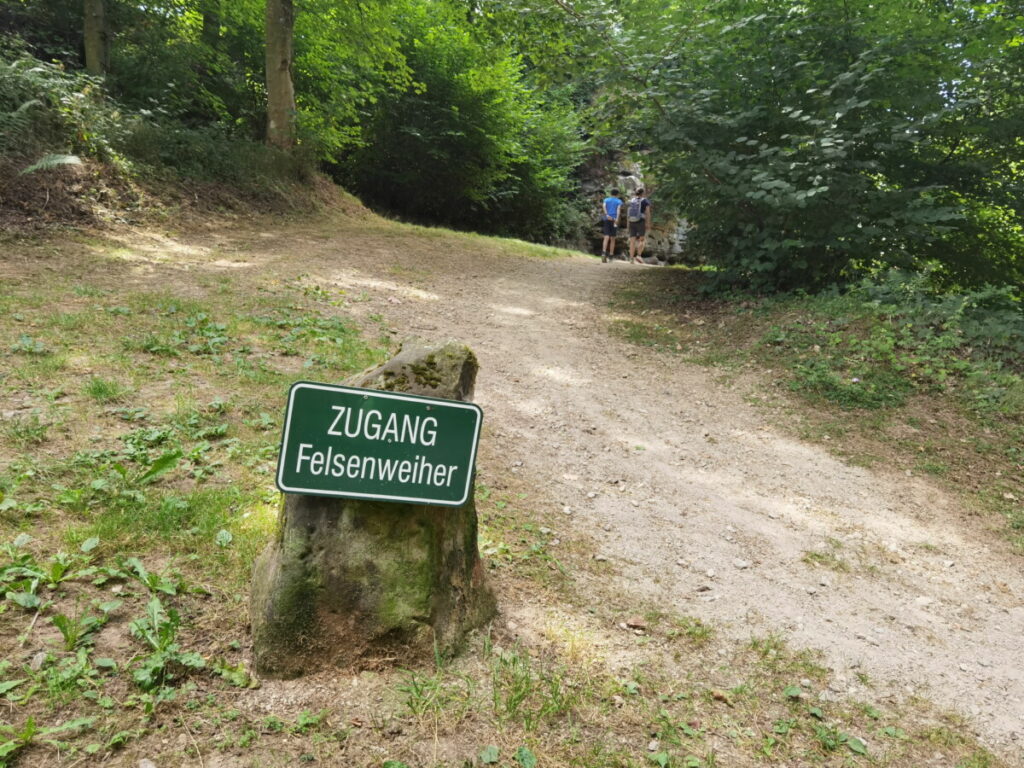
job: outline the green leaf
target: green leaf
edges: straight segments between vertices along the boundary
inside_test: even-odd
[[[815,706],[808,709],[808,714],[815,718],[819,720],[824,720],[824,713],[820,708]]]
[[[794,685],[790,685],[785,688],[783,692],[785,696],[791,699],[799,699],[803,693],[802,689],[798,686]]]
[[[97,717],[91,716],[78,718],[56,726],[38,729],[41,735],[47,735],[69,731],[89,727],[96,721]]]
[[[88,553],[95,549],[100,543],[100,539],[97,537],[91,537],[81,544],[80,550],[84,553]]]
[[[147,471],[140,476],[138,480],[139,484],[145,484],[154,481],[161,476],[172,470],[176,467],[183,455],[180,450],[175,450],[164,454],[152,463]]]
[[[230,684],[237,687],[246,688],[259,688],[259,681],[252,677],[247,670],[244,662],[241,662],[237,665],[232,665],[225,660],[218,659],[213,662],[212,666],[213,670]]]
[[[3,695],[25,682],[28,679],[17,679],[19,680],[4,681],[0,683],[0,695]]]
[[[489,745],[482,750],[479,756],[480,762],[483,764],[494,764],[498,762],[499,758],[499,748],[494,745]]]
[[[648,759],[661,767],[659,768],[665,768],[669,765],[670,755],[666,752],[660,752],[654,754],[648,755]]]
[[[42,604],[42,600],[34,593],[21,591],[7,594],[8,598],[18,605],[29,610],[38,608]]]
[[[23,742],[16,740],[9,740],[4,742],[0,742],[0,758],[6,757],[12,754],[23,746]]]
[[[526,746],[520,746],[515,755],[516,760],[522,768],[535,768],[537,764],[537,758]]]
[[[216,535],[215,542],[218,546],[224,548],[230,545],[233,539],[231,532],[225,529],[221,529]]]
[[[198,652],[185,652],[177,655],[176,660],[179,663],[185,666],[196,669],[201,669],[205,667],[205,660]]]
[[[867,755],[867,747],[863,741],[855,737],[850,737],[846,743],[849,749],[856,754]]]
[[[19,175],[24,175],[33,173],[40,170],[50,170],[54,168],[66,165],[82,165],[81,159],[77,155],[54,154],[47,154],[31,165],[20,171]]]
[[[108,614],[121,607],[124,602],[118,599],[108,601],[104,601],[96,605],[99,610],[105,614]]]

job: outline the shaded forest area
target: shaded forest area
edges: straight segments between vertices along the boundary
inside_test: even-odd
[[[869,356],[898,378],[947,384],[929,360],[963,378],[979,364],[998,381],[996,403],[1015,402],[1024,351],[1024,320],[1019,289],[1024,277],[1024,9],[1010,0],[886,0],[868,5],[845,2],[569,0],[394,0],[354,4],[324,0],[160,0],[143,6],[119,0],[0,0],[0,209],[18,205],[30,216],[51,203],[45,177],[86,159],[91,176],[80,173],[75,189],[118,205],[116,180],[144,181],[158,190],[182,181],[220,186],[251,200],[299,201],[319,171],[385,213],[421,222],[558,244],[584,243],[596,220],[595,177],[613,183],[616,167],[639,162],[659,219],[689,221],[685,258],[704,267],[704,288],[778,294],[858,291],[853,321],[860,352],[826,373],[838,380]],[[874,345],[863,334],[882,313],[892,340]]]
[[[109,0],[3,0],[0,84],[0,144],[9,176],[30,167],[38,174],[74,155],[95,158],[137,178],[169,174],[242,186],[256,196],[281,180],[306,181],[316,168],[379,208],[415,220],[547,242],[573,242],[592,224],[594,203],[580,194],[580,168],[598,158],[627,158],[641,162],[660,215],[679,215],[696,225],[688,236],[689,258],[713,266],[713,284],[772,292],[850,284],[892,268],[926,274],[937,291],[1021,283],[1023,268],[1021,126],[1024,122],[1024,19],[1018,3],[1001,0],[884,0],[867,6],[832,0],[801,3],[601,0],[413,0],[344,4],[329,0],[163,0],[145,5]],[[288,92],[274,103],[283,74]]]

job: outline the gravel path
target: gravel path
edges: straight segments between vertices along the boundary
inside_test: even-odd
[[[630,345],[609,335],[608,298],[635,266],[580,257],[549,260],[496,255],[490,246],[468,251],[462,241],[371,226],[341,233],[297,227],[263,233],[213,235],[180,261],[183,268],[223,269],[257,278],[300,275],[360,298],[350,308],[367,318],[379,316],[400,335],[435,340],[457,338],[470,344],[481,360],[476,396],[501,459],[570,510],[565,526],[593,538],[618,573],[615,589],[709,621],[723,634],[740,638],[780,631],[794,646],[820,648],[833,671],[830,689],[836,696],[922,695],[969,718],[980,739],[1012,762],[1024,762],[1024,578],[1020,564],[995,537],[965,517],[957,499],[917,477],[854,467],[782,433],[748,400],[749,386],[722,384],[714,371]]]

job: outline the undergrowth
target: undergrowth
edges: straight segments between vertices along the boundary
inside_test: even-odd
[[[1020,422],[1024,412],[1024,307],[1017,289],[1006,286],[943,294],[930,290],[928,275],[892,271],[874,280],[866,280],[845,294],[789,298],[767,302],[760,311],[782,317],[773,323],[761,339],[774,358],[780,350],[792,371],[791,388],[822,398],[842,408],[878,408],[903,405],[912,392],[951,394],[977,415],[1001,417]]]
[[[152,184],[185,181],[224,185],[255,200],[287,200],[297,185],[309,183],[314,160],[301,150],[287,154],[268,147],[246,135],[220,125],[192,128],[159,110],[132,110],[116,102],[104,91],[103,80],[34,58],[15,40],[0,38],[0,160],[0,177],[7,173],[9,179],[0,178],[0,204],[13,208],[26,193],[18,176],[43,177],[64,166],[80,165],[82,157],[97,162],[106,174]]]

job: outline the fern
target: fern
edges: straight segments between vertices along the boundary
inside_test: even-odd
[[[67,165],[82,165],[81,159],[77,155],[55,154],[48,154],[39,159],[38,161],[20,171],[20,175],[24,175],[36,172],[41,170],[46,171],[59,167]]]
[[[34,118],[32,108],[42,106],[42,102],[38,99],[31,99],[24,102],[12,112],[0,112],[0,152],[15,149],[19,139],[23,139],[32,135]]]
[[[102,98],[102,84],[94,78],[83,73],[65,71],[57,65],[42,62],[25,53],[8,59],[0,50],[0,153],[23,157],[46,155],[40,162],[23,172],[29,173],[71,163],[78,160],[56,160],[56,152],[70,152],[106,159],[114,156],[110,141],[117,133],[120,116],[117,106]]]

